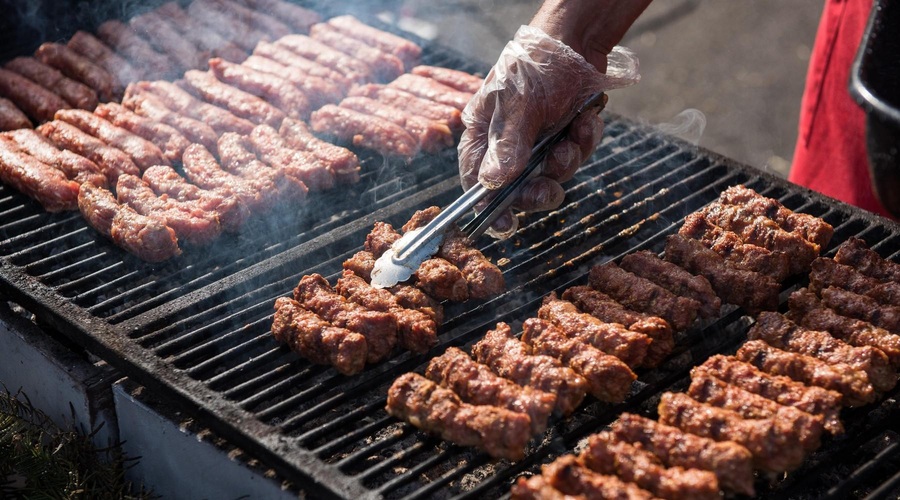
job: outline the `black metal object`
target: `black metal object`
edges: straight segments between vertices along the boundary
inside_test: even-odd
[[[895,2],[875,0],[866,29],[851,70],[849,89],[852,96],[866,113],[867,150],[869,159],[869,167],[874,191],[886,209],[896,216],[900,216],[900,60],[897,56],[900,51],[900,6]]]
[[[860,236],[883,255],[895,258],[900,250],[900,226],[608,113],[606,135],[597,153],[567,186],[567,203],[557,211],[527,217],[516,236],[504,242],[480,241],[485,252],[503,267],[510,291],[492,300],[449,306],[438,346],[424,356],[402,353],[356,377],[345,377],[328,368],[311,365],[270,338],[273,300],[288,295],[302,275],[318,272],[334,280],[344,259],[359,249],[375,220],[401,225],[416,209],[450,203],[459,193],[454,152],[419,158],[410,165],[383,164],[380,158],[364,157],[365,174],[358,191],[341,191],[318,199],[328,214],[275,212],[276,222],[258,221],[266,228],[217,246],[221,253],[189,252],[178,263],[150,266],[132,258],[97,235],[76,214],[51,215],[11,189],[0,185],[0,293],[32,311],[41,323],[76,342],[185,411],[316,496],[372,498],[504,497],[517,476],[537,472],[541,464],[574,449],[580,439],[603,428],[625,410],[653,416],[660,392],[683,388],[690,368],[715,353],[732,351],[743,340],[751,320],[738,309],[726,308],[720,317],[700,324],[679,337],[676,351],[660,368],[643,372],[626,402],[616,406],[589,400],[573,417],[553,422],[549,430],[530,444],[526,459],[515,463],[491,460],[485,454],[447,444],[389,417],[383,409],[387,386],[402,372],[421,369],[430,358],[450,346],[469,346],[500,320],[516,326],[534,314],[543,296],[583,282],[589,267],[640,249],[660,251],[666,237],[678,228],[684,216],[716,198],[729,185],[744,184],[797,210],[822,217],[837,228],[832,249],[851,236]],[[896,389],[878,405],[845,412],[847,436],[826,441],[799,472],[778,480],[760,479],[757,486],[763,497],[889,497],[897,494],[900,427]],[[426,62],[472,70],[463,57],[426,44]],[[782,298],[804,282],[787,282]]]

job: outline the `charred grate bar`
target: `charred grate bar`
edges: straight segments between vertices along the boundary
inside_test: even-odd
[[[588,267],[642,249],[660,252],[666,236],[677,230],[684,216],[711,201],[726,187],[742,183],[796,210],[822,217],[836,228],[831,250],[851,236],[860,236],[881,254],[896,259],[900,249],[900,226],[829,199],[611,114],[601,148],[567,186],[568,202],[556,212],[528,217],[514,239],[491,243],[483,239],[484,252],[502,265],[510,287],[506,294],[487,302],[448,306],[438,345],[425,355],[398,354],[388,362],[368,369],[363,377],[344,377],[325,367],[311,365],[274,341],[269,333],[274,299],[287,295],[302,275],[317,272],[334,280],[344,259],[359,249],[374,221],[383,220],[399,226],[418,208],[447,204],[459,194],[454,152],[420,159],[401,175],[364,176],[364,208],[336,195],[336,209],[325,219],[271,223],[266,237],[248,237],[220,256],[190,261],[183,269],[141,264],[95,235],[76,214],[50,216],[10,189],[0,185],[0,292],[35,313],[38,321],[65,335],[172,402],[316,496],[375,498],[495,498],[507,496],[514,478],[574,449],[581,439],[610,423],[624,410],[653,416],[660,393],[685,386],[689,369],[715,353],[731,353],[744,338],[751,321],[735,307],[679,336],[677,348],[662,366],[642,373],[627,400],[619,406],[590,401],[570,418],[554,422],[545,435],[531,443],[526,459],[515,463],[490,460],[486,455],[429,437],[388,416],[383,408],[387,386],[401,373],[418,369],[449,346],[469,346],[498,321],[517,325],[534,314],[544,295],[584,282]],[[845,412],[848,435],[827,441],[797,473],[773,482],[760,479],[757,489],[766,498],[895,498],[900,478],[896,472],[900,454],[897,388],[879,405]],[[464,57],[424,43],[427,62],[474,71]],[[782,300],[803,282],[797,278],[783,287]],[[364,158],[378,172],[381,158]]]

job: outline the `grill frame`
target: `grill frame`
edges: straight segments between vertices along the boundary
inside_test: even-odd
[[[544,238],[486,244],[484,251],[495,258],[511,258],[504,274],[516,276],[513,290],[494,300],[449,307],[439,345],[424,355],[399,354],[384,364],[367,369],[365,377],[343,378],[324,368],[312,367],[258,332],[272,318],[261,313],[278,296],[287,295],[299,276],[320,269],[332,279],[345,253],[361,248],[364,235],[376,220],[399,224],[417,208],[448,202],[461,192],[455,175],[446,175],[425,189],[386,203],[368,214],[360,209],[323,230],[311,232],[310,239],[278,250],[234,272],[206,280],[201,276],[196,285],[132,314],[99,315],[30,273],[44,261],[21,263],[20,251],[0,256],[0,294],[28,309],[47,330],[66,338],[110,364],[314,495],[350,498],[456,496],[503,496],[518,474],[538,472],[540,464],[575,448],[579,438],[595,431],[626,410],[652,414],[658,394],[684,384],[688,369],[709,355],[734,349],[750,324],[741,312],[729,307],[720,317],[689,330],[670,360],[657,370],[641,372],[638,386],[622,405],[588,404],[567,421],[556,421],[540,443],[533,443],[526,460],[513,464],[490,462],[484,454],[449,445],[391,420],[383,411],[384,388],[400,373],[422,368],[429,358],[449,346],[468,346],[498,319],[516,323],[527,318],[545,294],[583,283],[588,267],[639,249],[660,250],[664,236],[676,230],[683,215],[710,201],[726,186],[741,182],[781,201],[790,208],[822,216],[838,228],[831,250],[850,235],[868,235],[869,241],[888,236],[877,249],[888,247],[893,258],[900,252],[899,224],[828,198],[608,112],[607,137],[588,165],[566,188],[605,203],[596,213],[579,200],[549,214],[528,217],[522,230],[526,234],[542,234]],[[47,215],[20,194],[0,186],[0,215],[8,216],[23,212],[63,227],[73,226],[121,259],[124,266],[146,266],[103,241],[74,214]],[[411,442],[403,453],[428,458],[412,471],[391,476],[390,471],[404,460],[390,457],[366,469],[367,453],[389,450],[393,442]],[[426,61],[472,71],[485,71],[460,55],[416,39],[425,49]],[[892,405],[852,413],[866,432],[856,440],[869,444],[884,425],[864,423],[874,414],[895,415],[897,390],[888,395]],[[59,238],[42,226],[0,241],[0,252],[28,239],[48,248]],[[308,374],[316,383],[301,392],[258,396],[254,391],[273,383],[277,390]],[[377,433],[391,428],[395,431],[339,460],[321,458]],[[313,425],[361,394],[373,394],[347,416],[320,427]],[[882,452],[890,455],[862,464],[876,469],[899,453],[900,429],[888,429],[893,439]],[[255,377],[229,388],[234,379],[293,355],[294,361],[280,365],[279,372]],[[446,462],[460,463],[419,488],[416,476]],[[335,440],[325,440],[335,427],[357,417],[365,423]],[[455,151],[425,159],[439,168],[455,167]],[[862,472],[826,494],[836,498],[867,477]],[[215,310],[206,305],[219,303],[229,314],[198,328]],[[233,311],[228,308],[255,294],[269,294]],[[778,497],[795,486],[782,481],[782,489],[768,489],[767,496]],[[824,459],[834,461],[846,446],[823,451]],[[466,476],[483,474],[487,469],[493,473],[470,481],[472,489],[461,488]],[[597,223],[571,227],[565,220],[576,217]],[[895,475],[883,484],[885,497],[900,480]],[[781,305],[789,291],[803,282],[797,278],[785,285]],[[681,157],[685,160],[672,170],[656,171]],[[667,201],[683,192],[680,205],[666,207]],[[232,367],[218,374],[218,360]],[[375,486],[370,486],[376,476],[390,476]],[[644,154],[661,155],[644,164]],[[292,409],[308,403],[309,410]]]
[[[727,185],[742,183],[783,201],[789,207],[823,216],[838,227],[832,248],[849,235],[891,236],[883,243],[900,252],[900,225],[804,189],[776,177],[607,113],[607,129],[614,135],[607,140],[586,168],[603,170],[600,176],[581,174],[567,185],[568,192],[592,192],[600,177],[609,176],[603,188],[625,188],[635,176],[655,174],[682,154],[692,158],[678,169],[658,175],[657,180],[629,192],[605,194],[623,202],[602,208],[594,217],[612,229],[580,231],[566,226],[572,203],[551,214],[526,218],[522,231],[546,233],[553,228],[552,237],[531,242],[536,252],[516,250],[527,261],[519,262],[514,254],[509,266],[519,269],[544,260],[548,265],[517,275],[513,290],[493,301],[449,307],[439,346],[424,355],[399,354],[387,363],[367,369],[367,376],[342,380],[338,389],[324,387],[339,377],[301,361],[288,365],[317,378],[306,403],[327,407],[356,394],[377,393],[376,401],[367,400],[348,417],[374,420],[337,440],[319,443],[332,427],[311,431],[303,423],[323,418],[289,415],[295,422],[278,423],[280,409],[306,397],[302,392],[288,396],[268,407],[251,396],[233,399],[256,388],[228,387],[227,383],[243,373],[239,362],[225,378],[202,367],[179,366],[179,357],[196,342],[181,341],[180,330],[194,335],[201,328],[201,352],[191,355],[203,359],[202,342],[222,334],[241,337],[241,321],[249,321],[249,341],[275,345],[272,339],[255,337],[272,317],[231,307],[247,294],[259,293],[258,283],[268,283],[270,296],[287,295],[300,275],[320,269],[332,279],[345,255],[360,248],[365,235],[376,220],[401,222],[415,210],[438,200],[450,200],[461,191],[453,177],[295,246],[115,325],[95,316],[9,263],[7,258],[0,259],[0,291],[36,315],[40,323],[95,354],[274,469],[311,492],[334,497],[426,496],[433,493],[449,494],[445,486],[461,473],[494,467],[483,454],[446,445],[401,423],[398,437],[385,439],[413,440],[414,452],[431,454],[421,469],[458,456],[464,464],[447,478],[412,489],[417,480],[404,473],[375,488],[363,485],[369,476],[377,476],[385,466],[359,470],[360,456],[351,456],[336,465],[319,458],[323,450],[340,449],[374,428],[394,425],[382,410],[384,389],[399,373],[422,368],[429,358],[451,345],[467,346],[495,322],[504,319],[513,324],[529,316],[546,293],[584,282],[587,267],[639,249],[660,250],[664,236],[674,231],[682,220],[651,209],[653,204],[665,205],[665,196],[675,196],[669,177],[680,179],[676,183],[703,182],[711,175],[715,182],[685,198],[691,206],[677,206],[681,216],[712,200]],[[650,413],[658,395],[684,381],[688,369],[709,355],[734,349],[750,324],[740,311],[730,308],[719,319],[690,330],[673,357],[687,364],[641,373],[638,386],[624,405],[589,404],[574,417],[554,424],[543,442],[523,462],[501,466],[494,475],[463,494],[473,496],[505,490],[518,474],[532,472],[556,454],[572,450],[580,437],[597,430],[627,408]],[[649,140],[660,144],[645,146],[654,153],[674,144],[679,150],[641,165],[641,154],[625,162],[616,158]],[[219,312],[203,310],[207,303],[219,304],[234,315],[208,327],[192,326]],[[490,256],[503,256],[520,242],[489,243],[483,250]],[[251,355],[245,364],[269,357],[292,356],[282,348]],[[634,223],[660,221],[648,234],[640,227],[632,234]],[[318,257],[323,248],[341,248],[323,263]],[[271,308],[272,299],[252,301],[251,308]],[[606,213],[624,212],[622,223],[610,223]],[[247,401],[264,409],[257,412],[240,407]],[[797,279],[785,286],[785,293],[802,282]],[[545,259],[549,253],[562,253],[563,259]],[[228,347],[210,357],[224,356],[228,363]],[[667,189],[662,197],[653,187],[661,184]],[[250,382],[264,388],[268,380]],[[625,152],[613,152],[623,142]],[[348,466],[357,476],[342,471]]]

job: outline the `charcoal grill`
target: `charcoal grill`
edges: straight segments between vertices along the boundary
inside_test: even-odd
[[[526,217],[516,236],[503,242],[479,241],[484,252],[502,266],[510,290],[494,300],[448,306],[437,346],[423,355],[399,354],[359,376],[345,377],[328,368],[311,365],[274,341],[269,332],[275,298],[288,295],[302,275],[318,272],[334,282],[344,260],[360,248],[375,220],[400,225],[418,208],[449,203],[459,195],[455,152],[419,157],[409,165],[394,164],[374,156],[362,156],[364,174],[359,186],[318,197],[317,209],[301,208],[296,212],[278,211],[235,240],[218,242],[216,252],[190,251],[171,263],[148,266],[100,238],[77,214],[49,214],[10,188],[0,185],[0,294],[28,309],[48,331],[65,337],[113,365],[316,497],[395,498],[503,498],[518,475],[538,473],[540,465],[574,449],[581,439],[611,423],[623,410],[653,416],[661,392],[685,388],[689,369],[715,353],[732,353],[744,339],[752,320],[732,306],[718,318],[701,323],[680,336],[676,350],[662,366],[642,373],[625,403],[614,405],[589,401],[570,418],[554,421],[545,435],[530,442],[525,460],[511,463],[428,436],[388,416],[383,409],[387,387],[403,372],[422,369],[429,359],[451,346],[469,347],[499,320],[516,326],[535,314],[543,296],[585,282],[588,267],[643,249],[661,252],[666,236],[676,231],[685,215],[715,199],[726,187],[741,183],[781,202],[788,208],[821,217],[836,228],[829,252],[851,236],[861,237],[883,255],[896,259],[900,248],[900,226],[608,112],[606,132],[599,150],[566,186],[568,200],[558,211]],[[892,498],[900,492],[900,407],[896,389],[876,405],[844,412],[847,436],[826,440],[799,471],[782,478],[760,478],[756,489],[766,498]],[[425,47],[424,62],[472,71],[485,71],[458,53],[418,40]],[[790,292],[806,283],[797,278],[783,286],[782,308]]]

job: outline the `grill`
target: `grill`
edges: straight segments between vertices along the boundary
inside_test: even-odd
[[[388,416],[383,409],[386,389],[399,374],[419,369],[449,346],[469,347],[499,320],[516,326],[535,313],[545,294],[585,282],[589,267],[637,250],[662,251],[666,236],[676,231],[685,215],[713,200],[729,185],[744,184],[794,210],[820,216],[836,228],[830,251],[851,236],[860,236],[882,255],[896,259],[900,248],[900,225],[824,197],[608,112],[605,138],[594,156],[567,185],[567,203],[555,212],[527,217],[516,236],[504,242],[481,241],[483,252],[501,265],[510,290],[494,300],[448,306],[438,346],[424,355],[400,354],[360,376],[345,377],[328,368],[311,365],[274,341],[269,332],[275,298],[288,295],[303,274],[319,273],[334,281],[345,259],[360,248],[374,221],[400,225],[418,208],[447,204],[459,194],[455,152],[419,157],[410,165],[392,164],[377,156],[362,157],[364,176],[349,197],[346,190],[315,197],[316,209],[282,210],[250,225],[254,230],[218,244],[215,252],[187,252],[173,263],[151,266],[125,254],[90,229],[78,214],[51,215],[7,186],[0,186],[0,293],[31,311],[47,329],[65,336],[170,401],[312,495],[351,498],[494,498],[506,496],[516,476],[538,472],[540,465],[574,449],[582,438],[603,428],[625,410],[653,416],[661,392],[685,388],[689,370],[714,353],[732,353],[744,339],[751,320],[736,308],[723,308],[721,317],[701,323],[678,337],[676,350],[662,366],[642,373],[625,403],[612,405],[590,400],[570,418],[553,422],[545,435],[532,441],[525,459],[514,463],[490,460],[486,455],[432,438]],[[900,492],[900,406],[897,388],[878,404],[843,412],[847,435],[826,440],[800,470],[781,478],[758,478],[757,491],[766,498],[892,498]],[[420,41],[425,48],[424,62],[472,71],[484,70],[457,53]],[[783,286],[782,308],[790,292],[806,283],[796,278]]]

